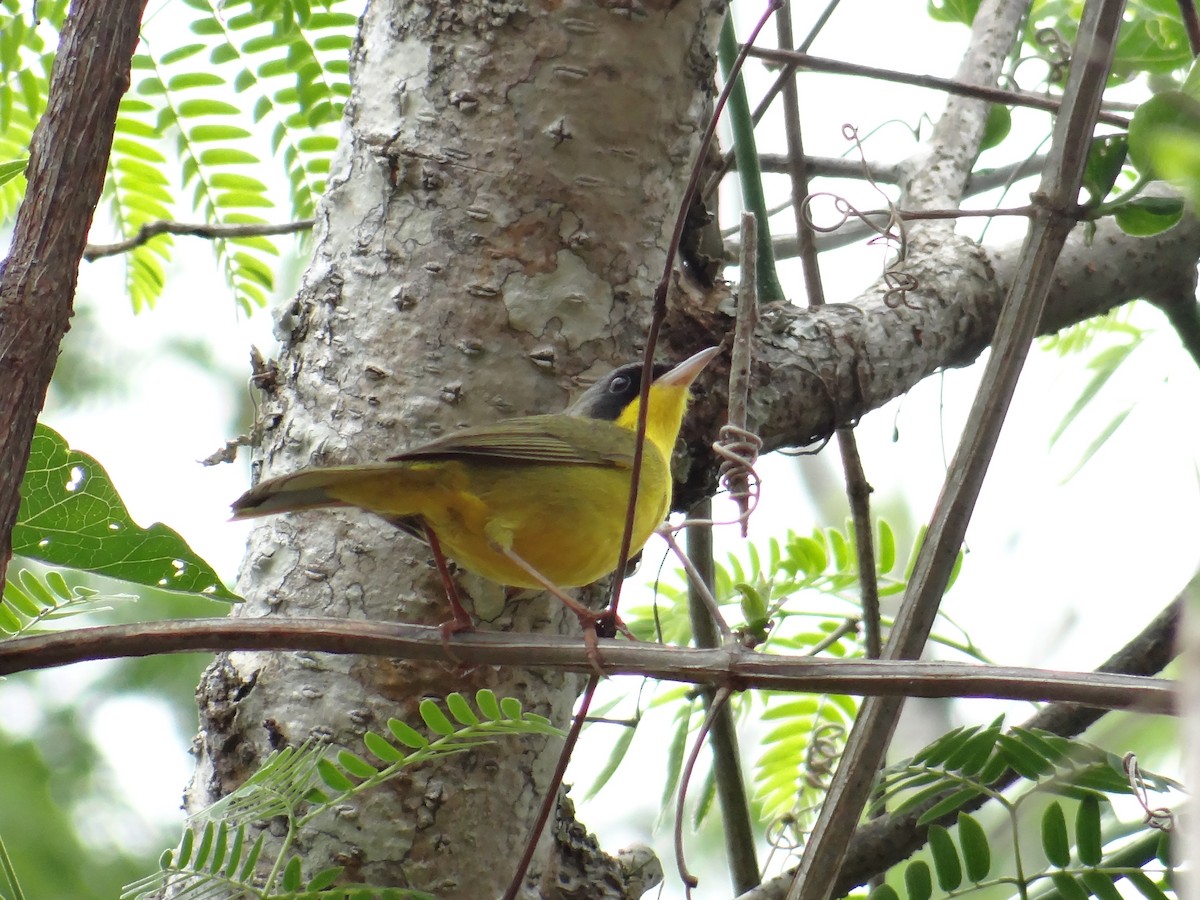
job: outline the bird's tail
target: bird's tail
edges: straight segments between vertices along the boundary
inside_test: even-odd
[[[379,473],[371,466],[346,466],[309,469],[263,481],[245,493],[232,504],[233,520],[240,520],[286,512],[328,507],[351,505],[338,496],[339,491],[365,479],[377,477]],[[389,468],[385,463],[380,469]]]

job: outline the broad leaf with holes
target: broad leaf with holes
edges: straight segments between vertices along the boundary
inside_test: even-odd
[[[59,434],[39,422],[32,444],[29,463],[21,488],[22,502],[12,537],[14,553],[56,566],[80,569],[133,583],[174,591],[202,594],[216,599],[237,600],[238,596],[227,589],[209,564],[199,557],[175,531],[158,522],[143,530],[132,519],[102,466],[89,455],[71,449]]]

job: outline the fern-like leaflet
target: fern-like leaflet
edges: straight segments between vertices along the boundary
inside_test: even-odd
[[[1003,727],[1002,718],[987,725],[955,729],[882,774],[878,803],[888,803],[895,814],[916,813],[918,824],[929,825],[926,858],[912,861],[903,868],[906,900],[930,900],[935,883],[948,897],[1002,884],[1023,898],[1034,896],[1039,900],[1117,900],[1123,895],[1116,884],[1124,880],[1147,900],[1167,900],[1174,890],[1166,836],[1146,824],[1119,824],[1111,808],[1111,797],[1134,793],[1122,760],[1094,745],[1036,730]],[[997,854],[1014,858],[1015,876],[992,877],[992,857]],[[1030,860],[1029,845],[1017,839],[1033,825],[1040,833],[1041,859]],[[1178,787],[1167,778],[1142,772],[1139,786],[1161,791]],[[977,817],[963,807],[978,807],[986,801],[1003,813],[987,828],[990,815]],[[873,890],[871,900],[900,900],[900,892],[892,885]],[[1038,814],[1028,808],[1036,797],[1045,802]],[[1015,774],[1019,779],[1015,788],[1009,785]],[[1162,868],[1148,867],[1157,859]]]
[[[193,824],[185,829],[178,847],[163,854],[156,872],[126,887],[122,900],[150,897],[168,888],[174,898],[242,897],[269,900],[299,894],[314,898],[373,897],[413,900],[430,897],[423,892],[353,883],[333,886],[342,874],[340,866],[323,870],[304,880],[302,860],[291,852],[297,838],[317,817],[356,801],[360,796],[421,762],[457,754],[510,735],[563,736],[545,717],[524,711],[516,698],[498,698],[486,688],[476,693],[474,706],[458,692],[445,697],[445,712],[435,700],[425,699],[418,709],[427,734],[397,719],[388,720],[388,733],[366,732],[363,745],[376,762],[344,749],[331,756],[325,746],[312,741],[273,753],[242,786],[195,817]],[[273,859],[265,858],[261,822],[279,818],[286,822],[286,834]]]

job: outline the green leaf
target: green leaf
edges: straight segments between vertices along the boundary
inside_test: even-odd
[[[969,814],[960,812],[957,823],[962,854],[968,879],[975,884],[981,882],[988,877],[991,866],[990,847],[987,835],[979,821]]]
[[[1172,850],[1173,842],[1173,832],[1164,831],[1159,837],[1156,849],[1156,857],[1164,866],[1169,868],[1173,866],[1174,862]]]
[[[676,726],[668,747],[661,802],[663,811],[667,809],[679,779],[685,753],[691,717],[695,703],[687,703],[679,708],[676,717]]]
[[[938,802],[920,816],[917,824],[923,824],[935,821],[966,804],[979,796],[981,792],[977,789],[970,787],[963,787],[953,792]],[[929,788],[905,802],[902,808],[909,808],[917,805],[931,794],[939,793],[948,787],[944,782],[933,788]],[[915,803],[910,801],[917,797],[922,798]]]
[[[1076,814],[1076,851],[1080,862],[1088,866],[1099,866],[1102,858],[1101,816],[1099,799],[1093,796],[1084,799],[1080,804]]]
[[[1166,176],[1159,166],[1161,149],[1160,142],[1165,135],[1193,139],[1200,137],[1200,100],[1179,91],[1163,91],[1152,96],[1136,109],[1130,123],[1128,137],[1130,158],[1140,171],[1149,178],[1161,178]]]
[[[260,834],[250,852],[246,857],[245,862],[239,873],[238,878],[241,882],[246,882],[253,876],[255,867],[263,849],[266,832]]]
[[[505,718],[515,721],[520,721],[524,716],[522,705],[519,699],[514,697],[504,697],[500,699],[500,708]]]
[[[938,825],[932,825],[929,829],[928,836],[929,846],[939,884],[943,891],[955,891],[962,883],[962,868],[958,852],[947,829]]]
[[[21,621],[7,606],[0,604],[0,631],[10,635],[16,634],[22,630],[23,624]]]
[[[1078,398],[1050,437],[1050,446],[1054,445],[1083,409],[1091,402],[1101,389],[1141,342],[1135,338],[1104,349],[1098,353],[1087,364],[1094,374]]]
[[[403,721],[391,717],[387,723],[388,729],[397,740],[403,745],[413,749],[420,749],[428,746],[430,742],[426,737]]]
[[[446,706],[456,721],[465,726],[476,725],[481,722],[464,697],[459,692],[453,692],[446,697]]]
[[[377,775],[379,770],[360,757],[347,750],[343,750],[338,753],[338,763],[350,774],[363,780]]]
[[[635,735],[635,728],[627,727],[622,729],[604,766],[597,775],[584,799],[589,799],[598,795],[619,767],[625,757]]]
[[[907,866],[904,872],[904,877],[907,900],[929,900],[932,896],[932,876],[928,864],[922,860],[917,860]]]
[[[402,752],[383,737],[377,733],[368,731],[364,735],[364,744],[371,753],[386,764],[390,764],[402,761],[405,756]]]
[[[322,781],[333,790],[340,793],[353,789],[356,785],[351,780],[329,760],[322,758],[317,762],[317,771]]]
[[[219,872],[224,861],[227,849],[228,833],[228,823],[225,821],[221,821],[218,826],[213,843],[213,848],[211,861],[208,867],[211,872]]]
[[[844,535],[835,528],[827,529],[830,546],[834,553],[837,572],[846,572],[851,566],[851,557],[849,545]]]
[[[1147,900],[1170,900],[1167,894],[1147,875],[1143,872],[1131,872],[1125,876],[1129,883]]]
[[[1069,473],[1064,477],[1063,482],[1071,480],[1091,459],[1103,446],[1120,427],[1133,409],[1131,405],[1116,415],[1092,442],[1085,449],[1078,461]]]
[[[980,0],[928,0],[927,7],[927,14],[935,21],[971,25],[979,8]]]
[[[693,829],[698,831],[711,811],[716,795],[716,768],[711,766],[705,774],[699,790],[695,792],[696,796],[692,825]]]
[[[501,718],[501,711],[494,692],[487,688],[477,691],[476,696],[476,704],[482,713],[489,719],[493,721],[499,721]]]
[[[236,601],[241,598],[226,589],[211,566],[194,553],[177,533],[159,522],[144,530],[134,522],[103,468],[90,456],[70,449],[63,438],[50,428],[38,422],[32,444],[28,468],[21,486],[22,502],[12,537],[13,552],[54,565],[84,570],[138,584],[169,590],[203,594],[212,598]]]
[[[220,76],[209,70],[193,70],[176,75],[167,80],[168,91],[176,92],[194,88],[203,88],[223,86],[226,82]],[[203,49],[202,45],[192,45],[198,50]],[[163,62],[167,61],[165,56]]]
[[[419,712],[422,719],[431,731],[442,736],[446,736],[454,733],[455,728],[435,700],[426,697],[419,705]]]
[[[229,848],[228,862],[224,871],[225,878],[233,878],[238,866],[241,861],[241,855],[244,844],[245,834],[245,825],[239,825],[234,833],[233,841]]]
[[[764,623],[767,618],[767,601],[753,585],[745,582],[739,582],[734,585],[734,589],[741,595],[740,606],[743,619],[747,624],[754,625]]]
[[[320,891],[332,885],[342,873],[345,867],[339,866],[335,866],[324,870],[316,874],[309,882],[305,889],[308,891]]]
[[[868,896],[868,900],[900,900],[898,893],[893,887],[885,883],[880,885],[871,891]]]
[[[976,727],[965,728],[961,727],[944,734],[916,753],[913,757],[914,762],[921,763],[929,767],[938,767],[980,730]]]
[[[0,186],[24,174],[28,164],[28,157],[24,157],[0,163]]]
[[[185,120],[205,116],[231,116],[239,114],[240,110],[234,105],[221,101],[205,98],[191,98],[180,102],[177,111],[178,117]]]
[[[1094,896],[1099,900],[1124,900],[1122,893],[1116,886],[1112,876],[1097,871],[1085,871],[1079,874],[1079,879],[1090,895]]]
[[[17,612],[30,618],[36,618],[41,616],[44,610],[50,604],[39,604],[36,598],[12,581],[5,581],[3,597]],[[18,574],[18,581],[24,581],[23,577],[29,570],[22,569]]]
[[[194,845],[195,836],[192,828],[185,828],[177,856],[177,864],[181,868],[187,865],[191,860],[191,856]]]
[[[1049,863],[1063,869],[1070,864],[1070,847],[1064,812],[1061,804],[1056,800],[1048,805],[1042,816],[1041,827],[1042,846]]]
[[[1001,732],[1003,717],[997,719],[988,727],[980,730],[968,739],[947,758],[944,764],[945,768],[959,771],[967,775],[972,775],[981,769],[991,754]]]
[[[1090,199],[1090,205],[1097,205],[1103,202],[1112,189],[1125,163],[1128,153],[1128,136],[1124,134],[1101,136],[1093,139],[1086,163],[1082,185],[1088,192]]]
[[[1089,900],[1088,894],[1076,879],[1070,875],[1062,872],[1051,873],[1051,880],[1063,900]]]
[[[878,519],[877,524],[877,542],[878,573],[883,574],[890,573],[896,564],[896,547],[894,531],[885,519]]]
[[[1114,211],[1114,218],[1119,227],[1126,233],[1138,237],[1152,236],[1170,229],[1181,220],[1184,207],[1183,201],[1177,198],[1157,197],[1138,197],[1117,207]]]
[[[285,890],[291,892],[296,892],[300,889],[302,881],[302,864],[299,856],[293,856],[286,865],[283,873],[282,884]]]
[[[1011,112],[1008,107],[994,103],[990,108],[988,117],[980,145],[980,151],[992,148],[1003,142],[1010,132],[1012,123]]]

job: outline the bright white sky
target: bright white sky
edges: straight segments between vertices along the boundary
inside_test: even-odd
[[[1088,669],[1125,641],[1175,595],[1200,563],[1194,525],[1200,492],[1196,452],[1200,444],[1200,423],[1193,414],[1200,376],[1158,314],[1143,308],[1135,320],[1156,330],[1057,447],[1047,453],[1050,435],[1087,381],[1086,354],[1065,359],[1036,351],[1027,368],[969,534],[970,551],[948,609],[993,659],[1008,664]],[[83,266],[80,297],[95,308],[103,341],[79,328],[67,340],[113,349],[113,358],[94,360],[99,367],[116,363],[133,373],[134,391],[119,401],[44,416],[74,446],[101,460],[139,523],[166,522],[232,582],[249,526],[227,523],[228,503],[247,486],[246,462],[207,469],[196,464],[230,439],[235,402],[223,382],[165,350],[171,340],[201,340],[211,347],[220,370],[248,376],[248,346],[271,347],[271,323],[266,312],[247,320],[239,313],[204,243],[180,237],[165,295],[154,312],[135,316],[122,292],[122,262],[113,260]],[[915,520],[927,519],[944,474],[943,448],[951,454],[973,392],[977,373],[967,369],[929,380],[898,402],[865,418],[857,433],[877,511],[909,509]],[[910,71],[952,76],[967,34],[962,27],[927,24],[923,3],[845,1],[812,52]],[[137,793],[150,820],[176,822],[181,789],[190,774],[189,735],[175,734],[165,718],[122,701],[101,704],[92,714],[113,759],[124,789]],[[936,113],[941,101],[937,94],[882,86],[860,79],[805,74],[801,80],[806,145],[818,155],[843,153],[842,123],[854,122],[863,134],[890,117],[914,123],[921,110]],[[764,498],[752,526],[751,540],[762,540],[789,527],[805,532],[823,521],[813,498],[837,490],[842,478],[835,450],[814,457],[766,460]],[[660,788],[653,764],[621,772],[603,799],[582,815],[610,849],[648,839]],[[847,302],[879,271],[881,250],[858,246],[823,258],[829,300]],[[1133,404],[1133,413],[1081,473],[1062,484],[1089,442],[1118,411]],[[903,126],[894,123],[867,145],[870,159],[904,158],[914,145]],[[608,738],[576,759],[572,773],[580,797],[604,759]],[[669,878],[664,897],[679,897],[666,827],[655,840]],[[707,874],[698,897],[727,896],[721,870]],[[981,721],[995,715],[991,704],[958,704],[956,713]],[[1019,225],[999,222],[989,233],[989,242],[1019,237]],[[797,299],[803,296],[797,269],[785,263],[782,279]],[[661,752],[661,742],[643,734],[634,745],[645,754]],[[760,148],[782,152],[782,138],[762,132]],[[727,191],[724,212],[730,220],[737,201]],[[5,694],[8,710],[22,708],[19,695]],[[864,189],[855,205],[878,206]],[[753,75],[752,94],[772,77]],[[731,531],[719,538],[731,550],[738,543]],[[844,501],[829,524],[842,525]]]

